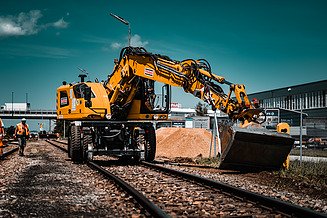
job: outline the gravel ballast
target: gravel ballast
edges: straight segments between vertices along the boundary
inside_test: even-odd
[[[85,165],[80,165],[74,164],[68,159],[66,154],[43,141],[28,142],[24,157],[20,157],[17,153],[0,162],[0,217],[42,216],[43,217],[87,217],[91,216],[100,217],[144,217],[144,210],[127,194],[115,185],[113,182],[109,181]]]

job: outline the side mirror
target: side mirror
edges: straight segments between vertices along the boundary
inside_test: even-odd
[[[92,92],[91,87],[85,87],[84,91],[85,107],[92,107],[92,100],[91,102]]]
[[[84,98],[86,101],[90,101],[91,99],[91,93],[92,95],[91,87],[85,87],[84,92]]]

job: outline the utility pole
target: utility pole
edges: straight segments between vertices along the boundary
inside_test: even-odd
[[[300,152],[300,166],[302,166],[302,151],[303,153],[302,146],[303,148],[302,141],[302,137],[303,121],[303,116],[302,112],[303,110],[302,101],[302,97],[300,94],[300,100],[299,98],[300,102],[300,128],[299,132],[300,136],[299,138]],[[290,88],[289,87],[287,91],[290,92],[291,92],[292,89]],[[295,108],[293,107],[292,108],[295,112]],[[291,105],[291,102],[290,103]]]
[[[13,103],[14,99],[13,101],[14,97],[14,92],[12,90],[12,117],[14,112],[13,109]]]
[[[303,121],[302,108],[303,108],[302,105],[302,99],[300,95],[300,164],[302,167],[302,133],[303,123],[302,119]]]

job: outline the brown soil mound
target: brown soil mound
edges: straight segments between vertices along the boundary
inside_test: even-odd
[[[210,146],[211,138],[211,132],[207,130],[203,129],[198,129],[194,128],[190,129],[186,128],[161,128],[156,131],[157,143],[157,147],[156,156],[172,158],[177,157],[187,157],[194,158],[198,156],[209,157]]]

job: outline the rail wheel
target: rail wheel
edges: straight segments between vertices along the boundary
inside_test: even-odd
[[[89,160],[89,161],[93,160],[93,154],[92,152],[88,152],[89,147],[90,145],[93,149],[93,145],[92,136],[93,135],[85,134],[83,140],[83,161],[85,161]]]
[[[145,161],[150,161],[150,162],[154,160],[155,159],[156,149],[156,135],[155,130],[153,126],[151,126],[145,129],[145,148],[144,157]]]
[[[81,143],[81,128],[78,126],[71,126],[71,158],[73,162],[80,163],[83,161],[83,153]]]

